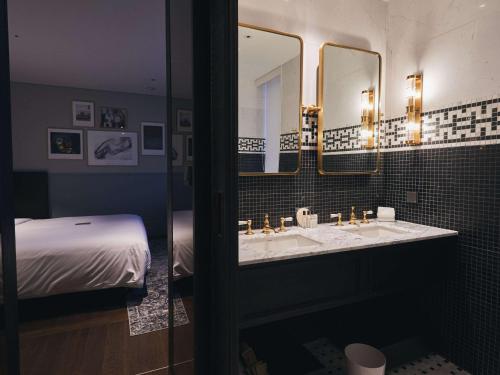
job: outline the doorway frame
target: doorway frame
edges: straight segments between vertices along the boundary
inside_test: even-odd
[[[238,0],[193,0],[193,35],[194,151],[194,214],[195,273],[194,280],[195,345],[195,375],[208,374],[229,375],[238,374],[239,333],[238,296],[238,228],[237,224],[238,206],[237,129],[238,121],[237,52]]]
[[[12,135],[10,88],[9,44],[8,23],[7,0],[0,0],[0,95],[3,99],[0,103],[0,210],[1,214],[0,223],[2,258],[5,337],[6,342],[5,355],[6,366],[8,375],[16,375],[20,373],[19,336],[17,282],[16,261],[14,208]]]

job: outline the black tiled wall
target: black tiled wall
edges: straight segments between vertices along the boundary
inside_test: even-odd
[[[240,153],[238,156],[238,168],[239,172],[258,173],[264,172],[265,162],[265,153]],[[293,172],[297,170],[299,156],[298,152],[281,152],[279,158],[279,172]]]
[[[238,156],[238,168],[239,172],[263,172],[265,163],[265,153],[240,153]]]
[[[438,314],[437,319],[441,341],[439,345],[444,355],[476,375],[489,375],[500,374],[500,183],[500,145],[487,145],[483,146],[459,147],[384,153],[383,185],[385,193],[385,204],[396,208],[397,218],[405,220],[459,231],[458,247],[449,264],[449,277],[445,288],[435,301],[436,306],[429,306],[431,311]],[[416,204],[406,204],[406,191],[417,191],[418,199]]]
[[[382,145],[382,173],[378,176],[319,176],[317,171],[316,152],[317,125],[315,118],[306,118],[303,130],[303,146],[302,169],[299,176],[239,177],[240,219],[255,219],[255,229],[262,225],[264,213],[270,213],[272,225],[276,225],[280,216],[294,216],[297,207],[310,206],[319,216],[320,222],[329,221],[329,213],[340,212],[347,216],[352,204],[359,209],[374,209],[380,205],[395,206],[398,219],[456,230],[460,233],[456,252],[443,272],[449,272],[448,282],[429,308],[434,313],[439,329],[440,342],[436,342],[443,354],[475,375],[500,375],[500,151],[498,121],[499,98],[423,113],[424,144],[413,149],[404,144],[404,118],[384,121],[381,137]],[[416,204],[405,203],[407,191],[416,191],[419,197]]]
[[[332,155],[323,155],[323,169],[327,171],[343,172],[364,171],[373,171],[377,169],[377,154],[373,152],[364,153],[344,154],[340,153]]]
[[[279,171],[282,172],[294,172],[297,170],[299,161],[299,156],[298,152],[282,152],[280,153],[279,162]]]
[[[269,212],[271,224],[278,226],[280,216],[291,216],[295,218],[296,210],[301,207],[310,207],[312,212],[319,214],[319,222],[328,222],[330,213],[341,212],[346,218],[352,205],[356,206],[359,216],[362,210],[375,209],[382,201],[382,176],[319,176],[317,168],[316,151],[302,151],[302,168],[298,176],[263,176],[255,177],[239,176],[239,218],[243,220],[250,219],[254,220],[254,229],[262,226],[264,215]]]

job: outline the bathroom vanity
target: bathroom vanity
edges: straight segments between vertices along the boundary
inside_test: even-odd
[[[453,248],[458,232],[400,221],[389,223],[380,223],[375,220],[368,224],[336,226],[329,224],[322,224],[313,229],[291,228],[286,232],[267,235],[259,233],[252,236],[240,235],[239,245],[240,279],[240,327],[248,327],[370,299],[404,291],[419,290],[429,287],[444,278],[446,258]]]
[[[306,314],[328,310],[342,306],[356,310],[355,303],[367,301],[361,305],[382,305],[392,312],[401,305],[401,316],[415,324],[400,325],[409,327],[426,321],[425,314],[420,314],[417,299],[443,280],[455,246],[457,232],[399,221],[363,223],[356,220],[354,208],[351,217],[352,225],[322,224],[312,229],[293,227],[284,232],[274,233],[269,222],[277,223],[276,213],[290,215],[299,207],[309,210],[309,205],[324,218],[332,206],[346,214],[346,201],[338,200],[323,207],[309,197],[327,193],[321,187],[331,187],[331,176],[372,176],[381,173],[381,118],[382,56],[378,52],[324,41],[319,51],[319,65],[317,73],[316,104],[302,105],[303,43],[300,36],[241,23],[238,31],[239,57],[238,164],[240,175],[250,179],[240,186],[240,225],[247,225],[247,235],[242,232],[239,237],[239,276],[240,328],[247,328]],[[421,110],[421,84],[414,84],[408,91],[408,131],[417,131]],[[370,177],[351,178],[345,188],[350,189],[352,180],[366,194],[361,205],[365,207],[375,207]],[[300,175],[301,166],[315,166],[319,176],[304,175],[296,179],[292,177],[264,182],[265,176]],[[264,207],[275,213],[272,219],[267,214],[263,221],[251,221],[261,215]],[[272,193],[261,194],[260,186],[269,186]],[[414,146],[419,144],[418,137],[413,137],[406,142]],[[356,201],[361,193],[353,190],[351,200]],[[415,304],[407,308],[406,299]],[[314,179],[309,190],[309,176]],[[357,325],[354,318],[350,327]]]

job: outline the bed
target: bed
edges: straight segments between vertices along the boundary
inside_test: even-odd
[[[193,233],[193,218],[192,211],[184,211],[173,211],[173,271],[174,279],[178,280],[192,275],[194,270]]]
[[[150,254],[146,232],[142,219],[135,215],[107,215],[98,216],[70,217],[38,220],[26,219],[16,219],[16,232],[18,296],[21,300],[70,293],[91,291],[115,288],[143,288],[145,275],[150,266]]]

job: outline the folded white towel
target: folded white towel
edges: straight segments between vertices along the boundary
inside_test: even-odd
[[[377,219],[380,221],[395,221],[395,209],[391,207],[378,207],[377,214]]]

